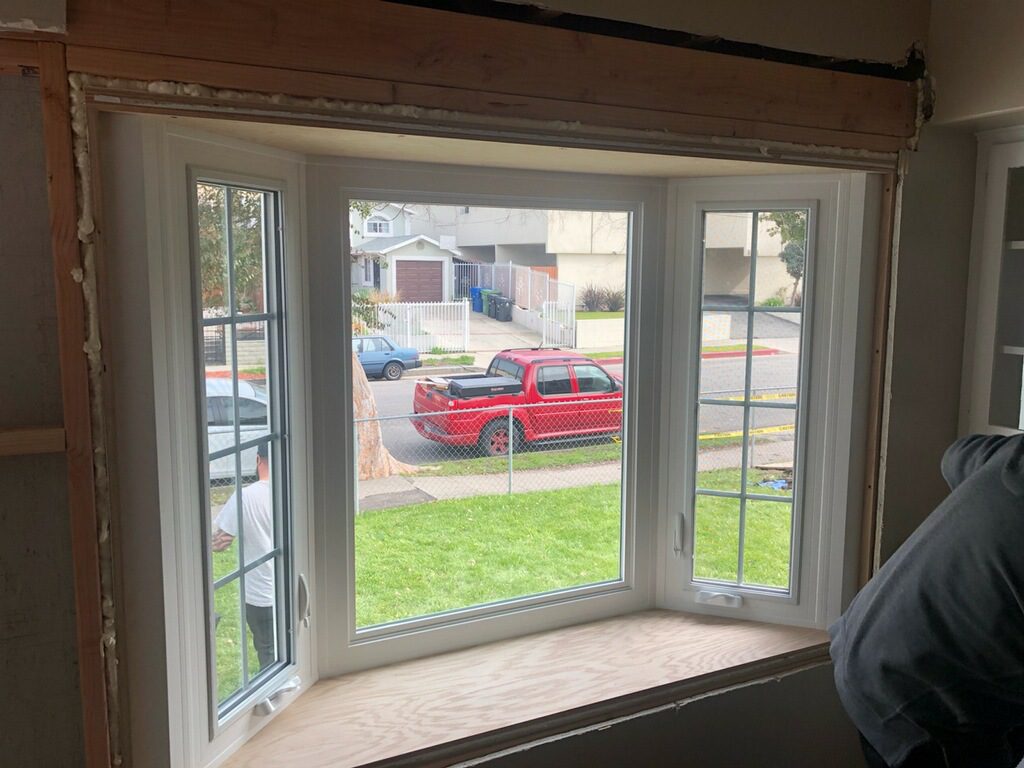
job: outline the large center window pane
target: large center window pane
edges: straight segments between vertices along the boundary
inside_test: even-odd
[[[355,625],[358,630],[521,600],[558,600],[568,591],[603,588],[623,580],[623,497],[624,371],[631,248],[631,213],[623,211],[563,210],[362,200],[350,202],[348,211],[352,293],[353,420],[357,450],[354,529]]]

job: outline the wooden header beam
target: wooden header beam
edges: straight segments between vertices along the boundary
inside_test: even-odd
[[[915,83],[732,56],[373,0],[311,0],[284,4],[269,0],[216,4],[167,3],[162,0],[70,0],[69,5],[69,68],[112,76],[143,79],[178,79],[210,85],[303,95],[314,89],[318,95],[361,101],[433,106],[518,117],[620,125],[626,114],[635,126],[658,131],[682,129],[696,134],[874,149],[881,143],[911,146],[917,131],[917,87]]]

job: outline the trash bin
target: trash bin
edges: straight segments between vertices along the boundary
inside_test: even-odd
[[[473,312],[482,312],[483,310],[482,288],[476,286],[470,287],[470,296]]]
[[[493,317],[493,311],[491,307],[490,296],[500,293],[496,290],[492,289],[481,289],[482,308],[481,311],[489,316]]]
[[[495,304],[495,319],[504,322],[512,322],[512,308],[513,302],[511,298],[502,296],[494,296],[491,301]]]

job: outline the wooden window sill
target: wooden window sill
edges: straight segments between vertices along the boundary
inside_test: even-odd
[[[308,768],[377,765],[443,765],[746,682],[827,661],[827,635],[823,631],[661,611],[646,611],[320,681],[291,705],[225,763],[228,768],[272,768],[299,765]]]

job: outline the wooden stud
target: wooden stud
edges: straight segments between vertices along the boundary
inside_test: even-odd
[[[878,520],[878,513],[881,447],[883,427],[886,367],[890,313],[890,299],[897,197],[897,175],[891,172],[884,177],[874,300],[875,311],[872,334],[872,356],[870,376],[865,468],[866,478],[861,524],[858,586],[863,586],[872,576],[877,565],[875,561],[875,548]]]
[[[102,619],[99,553],[88,370],[85,352],[86,322],[83,292],[74,275],[82,268],[77,231],[77,211],[68,82],[63,44],[43,41],[39,45],[44,135],[56,294],[61,383],[66,438],[68,490],[76,612],[79,679],[82,708],[85,765],[89,768],[110,766],[107,701],[102,645]]]
[[[59,453],[65,451],[65,433],[63,427],[38,427],[29,428],[0,429],[0,456],[10,456],[49,453]]]

